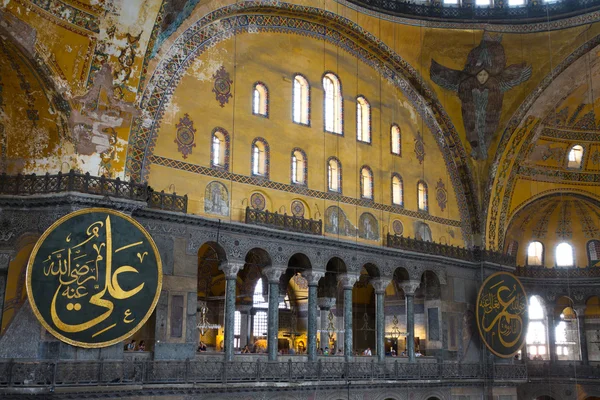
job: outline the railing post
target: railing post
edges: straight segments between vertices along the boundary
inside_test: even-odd
[[[59,361],[57,359],[54,363],[53,367],[52,378],[51,386],[52,390],[54,390],[56,383],[56,378],[58,365]]]
[[[398,379],[399,371],[398,365],[398,361],[396,359],[394,362],[394,376],[397,380]]]
[[[13,384],[12,379],[14,364],[14,359],[10,359],[8,369],[8,385],[10,388]]]
[[[19,194],[19,191],[21,176],[20,172],[16,177],[15,182],[14,194],[17,195]]]
[[[223,361],[222,378],[222,383],[226,384],[227,382],[227,376],[228,362],[224,360]]]
[[[317,375],[318,381],[320,381],[322,377],[322,363],[320,359],[317,362]]]
[[[165,194],[164,190],[161,191],[160,202],[160,208],[161,210],[164,209],[164,200]]]
[[[85,175],[84,173],[83,182],[83,188],[82,188],[84,193],[89,193],[89,187],[90,177],[90,173],[88,172],[87,171]]]
[[[100,194],[104,194],[105,192],[105,178],[102,174],[102,176],[100,176]]]
[[[98,385],[100,385],[102,384],[103,376],[103,359],[100,359],[98,369],[98,375],[97,379],[98,381]]]
[[[189,375],[190,363],[190,359],[188,358],[186,358],[185,365],[185,383],[189,383]]]
[[[188,197],[186,193],[183,197],[183,208],[182,212],[187,213],[188,201]]]
[[[260,364],[260,360],[258,357],[256,364],[256,378],[257,382],[260,382],[261,374]]]
[[[71,169],[69,173],[68,180],[68,191],[73,191],[74,183],[74,177],[75,173],[74,169]]]
[[[375,366],[373,358],[371,361],[371,380],[372,380],[376,379],[374,378],[375,374]]]
[[[121,182],[119,177],[118,176],[115,180],[115,197],[123,197],[120,194],[120,190]]]
[[[288,361],[288,382],[291,383],[292,381],[292,361],[290,358]]]

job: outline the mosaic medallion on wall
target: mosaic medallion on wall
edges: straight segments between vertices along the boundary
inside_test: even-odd
[[[302,275],[298,274],[295,274],[293,278],[294,283],[298,286],[299,289],[303,289],[304,290],[308,289],[308,281]]]
[[[252,208],[256,210],[262,211],[264,210],[266,206],[266,202],[265,198],[262,194],[258,193],[253,193],[250,198],[250,203]]]
[[[446,207],[447,203],[447,191],[443,182],[441,178],[440,178],[436,186],[436,199],[441,210],[444,211]]]
[[[294,217],[300,217],[298,218],[304,217],[305,210],[305,206],[304,205],[301,201],[295,200],[291,202],[291,211]]]
[[[188,155],[191,154],[193,147],[196,147],[195,140],[195,136],[196,130],[193,126],[193,121],[190,119],[188,114],[186,113],[176,126],[177,129],[175,142],[178,146],[178,151],[182,152],[183,158],[187,158]]]
[[[419,161],[420,165],[424,160],[425,154],[425,150],[423,137],[420,132],[417,132],[414,141],[415,141],[415,145],[414,149],[416,156]]]
[[[204,209],[205,213],[225,216],[229,216],[229,203],[228,192],[226,186],[220,182],[215,181],[210,183],[206,187],[205,192]]]
[[[399,236],[403,234],[403,226],[400,220],[394,220],[392,226],[394,234]]]
[[[231,91],[231,86],[233,83],[228,72],[225,69],[222,65],[212,77],[214,81],[213,93],[215,93],[216,99],[219,103],[222,108],[226,104],[232,96]]]

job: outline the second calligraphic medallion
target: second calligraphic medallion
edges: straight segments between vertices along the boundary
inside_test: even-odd
[[[488,277],[481,287],[477,298],[476,309],[477,324],[480,335],[486,346],[493,354],[503,358],[508,358],[514,356],[524,344],[528,322],[528,304],[526,292],[518,278],[508,272],[498,272]]]
[[[33,250],[27,268],[27,293],[34,313],[42,325],[57,338],[72,345],[89,348],[105,347],[122,341],[140,329],[153,312],[161,292],[162,282],[162,266],[158,250],[150,235],[139,223],[129,216],[111,209],[91,208],[77,211],[60,218],[40,237]]]

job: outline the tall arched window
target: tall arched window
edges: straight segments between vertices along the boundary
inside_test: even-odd
[[[395,173],[392,176],[391,188],[392,192],[392,204],[402,206],[403,204],[403,184],[402,179],[399,174]]]
[[[310,87],[308,81],[304,76],[298,74],[294,76],[293,91],[293,122],[306,125],[310,125]]]
[[[357,125],[357,140],[362,142],[369,143],[371,142],[371,127],[370,106],[368,102],[364,96],[360,96],[356,98],[357,106],[357,113],[356,117]]]
[[[338,77],[332,73],[326,73],[323,78],[324,98],[324,125],[325,131],[338,134],[343,134],[342,105],[342,98],[341,85]]]
[[[579,329],[577,317],[572,307],[568,306],[563,309],[559,316],[558,322],[555,329],[555,334],[556,352],[558,360],[575,360],[579,359]]]
[[[268,90],[265,84],[259,82],[254,85],[253,92],[253,105],[252,103],[253,110],[253,114],[258,115],[265,117],[268,117]]]
[[[336,192],[341,193],[342,191],[342,175],[341,164],[339,160],[335,157],[331,157],[328,161],[328,190],[332,192]]]
[[[401,134],[399,126],[397,124],[393,124],[391,127],[391,134],[390,132],[391,138],[391,153],[397,155],[401,156]]]
[[[367,166],[362,166],[360,174],[360,178],[361,198],[373,200],[373,174],[371,169]]]
[[[418,210],[427,212],[428,210],[428,191],[427,184],[423,181],[419,181],[417,186],[418,200]]]
[[[211,167],[223,169],[227,170],[229,165],[229,137],[228,132],[221,128],[215,128],[212,133],[211,160]]]
[[[581,168],[582,164],[583,151],[583,147],[580,145],[575,145],[570,148],[568,155],[568,160],[567,167],[570,168],[577,168],[575,169]]]
[[[526,265],[533,266],[542,266],[544,262],[544,248],[542,243],[538,241],[534,241],[529,243],[527,250],[527,260]]]
[[[253,317],[253,337],[261,337],[266,336],[267,332],[268,319],[267,314],[268,306],[268,301],[266,301],[266,297],[263,291],[263,282],[260,278],[255,287],[253,297],[253,307],[259,309],[259,311],[256,311]]]
[[[558,244],[556,250],[556,267],[569,267],[574,265],[574,258],[573,249],[571,245],[565,242]]]
[[[294,184],[306,184],[307,180],[307,161],[305,152],[300,149],[296,148],[292,150],[291,161],[291,182]]]
[[[538,356],[546,359],[547,349],[547,329],[545,315],[543,306],[538,296],[531,296],[529,300],[529,306],[528,310],[529,318],[529,322],[527,330],[526,342],[527,346],[527,351],[531,358]]]
[[[264,139],[260,138],[256,138],[253,142],[252,147],[252,175],[264,177],[269,178],[269,148],[268,144]]]
[[[588,266],[593,267],[591,266],[596,266],[600,260],[600,241],[593,239],[595,240],[591,240],[587,243],[588,261]]]

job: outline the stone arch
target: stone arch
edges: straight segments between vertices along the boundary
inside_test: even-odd
[[[248,31],[251,25],[261,24],[260,29],[288,33],[302,34],[332,42],[377,70],[385,77],[393,82],[410,100],[437,140],[453,183],[463,224],[463,236],[470,246],[470,234],[478,232],[480,227],[477,198],[471,166],[466,150],[454,126],[434,92],[416,70],[385,44],[350,20],[334,13],[311,7],[299,8],[291,3],[279,2],[270,5],[248,3],[225,6],[206,15],[193,23],[187,30],[202,33],[193,35],[184,32],[174,39],[171,49],[165,51],[163,59],[159,61],[147,85],[142,97],[141,106],[144,114],[142,120],[151,121],[149,125],[136,124],[130,136],[126,167],[126,172],[133,180],[142,181],[148,178],[150,160],[154,147],[162,113],[172,94],[172,87],[177,85],[182,75],[198,55],[217,42]],[[286,24],[277,24],[273,18],[253,19],[252,24],[243,13],[258,12],[267,16],[274,14],[285,16]],[[328,21],[328,26],[323,25],[323,21]],[[297,23],[297,27],[290,26]]]
[[[421,275],[421,284],[419,289],[421,293],[420,294],[429,300],[437,299],[441,299],[441,284],[439,279],[437,275],[434,271],[427,269]]]

